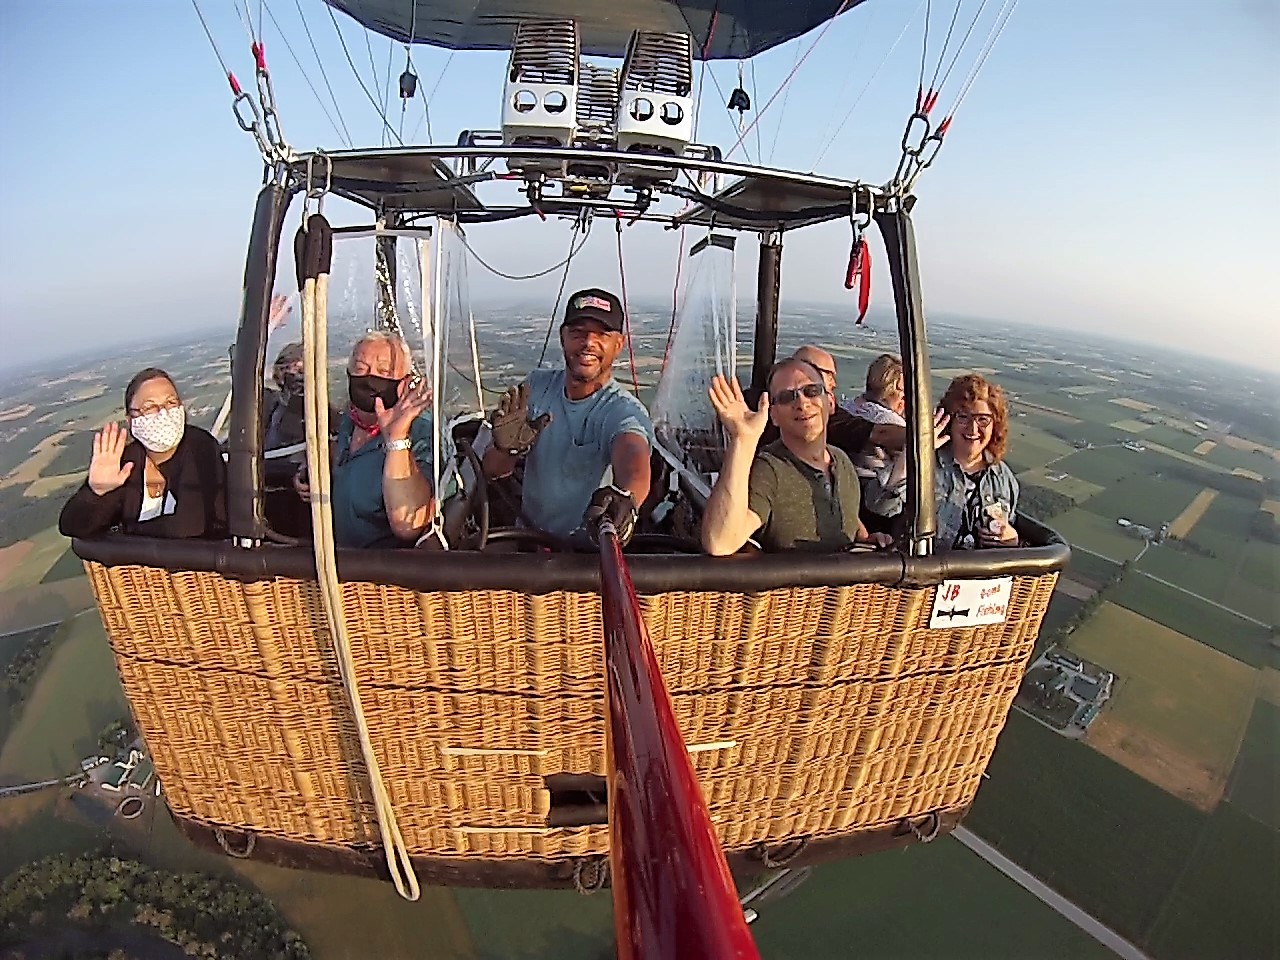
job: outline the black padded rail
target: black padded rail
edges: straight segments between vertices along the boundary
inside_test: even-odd
[[[635,588],[642,595],[689,591],[746,593],[785,588],[873,583],[917,587],[952,579],[979,579],[1010,575],[1036,576],[1062,570],[1070,559],[1070,549],[1052,530],[1024,519],[1018,527],[1037,546],[952,552],[912,559],[893,552],[830,554],[776,553],[723,557],[638,554],[627,557]],[[599,562],[594,554],[479,553],[467,551],[337,550],[338,575],[342,581],[394,585],[421,592],[489,590],[514,590],[535,595],[559,591],[599,592]],[[248,580],[316,578],[314,556],[310,547],[263,546],[245,550],[226,542],[167,540],[111,534],[102,538],[74,540],[73,546],[78,557],[110,566],[137,565],[176,571],[212,572]]]

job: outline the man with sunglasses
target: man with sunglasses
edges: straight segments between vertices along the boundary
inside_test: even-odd
[[[719,557],[737,552],[754,534],[765,550],[839,551],[859,542],[886,548],[892,539],[884,534],[869,535],[859,520],[860,492],[858,479],[847,454],[828,444],[827,428],[834,404],[821,372],[810,363],[793,357],[780,362],[772,368],[756,411],[750,408],[736,379],[714,378],[708,394],[727,435],[728,444],[721,471],[707,504],[702,523],[702,545],[708,553]],[[770,420],[777,427],[780,438],[756,452],[761,437]]]

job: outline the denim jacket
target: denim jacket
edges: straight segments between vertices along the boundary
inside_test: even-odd
[[[975,544],[976,531],[988,522],[987,507],[999,503],[1007,522],[1015,523],[1020,483],[1004,461],[991,462],[976,476],[966,475],[955,461],[948,447],[944,447],[935,453],[935,489],[938,530],[935,541],[938,549],[945,550],[955,547],[972,548]],[[906,501],[906,480],[892,488],[886,486],[892,463],[880,470],[864,491],[867,509],[888,518],[900,514]]]

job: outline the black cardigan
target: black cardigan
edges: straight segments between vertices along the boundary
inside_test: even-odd
[[[124,533],[163,538],[194,538],[221,539],[227,535],[226,484],[226,467],[215,438],[203,428],[187,425],[183,437],[173,455],[158,467],[166,482],[166,498],[171,494],[175,502],[174,512],[144,521],[138,520],[143,500],[146,451],[138,441],[132,441],[125,447],[122,462],[132,462],[135,468],[122,486],[101,496],[93,492],[86,481],[65,505],[59,518],[59,530],[66,537],[90,537],[117,527]]]

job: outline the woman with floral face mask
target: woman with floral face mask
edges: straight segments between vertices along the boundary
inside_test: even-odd
[[[226,535],[226,470],[216,440],[207,431],[187,423],[181,399],[171,377],[161,369],[147,367],[132,379],[125,390],[126,430],[111,422],[95,436],[87,481],[63,508],[58,527],[68,537],[90,537],[116,527],[125,533],[167,538],[220,538]]]

